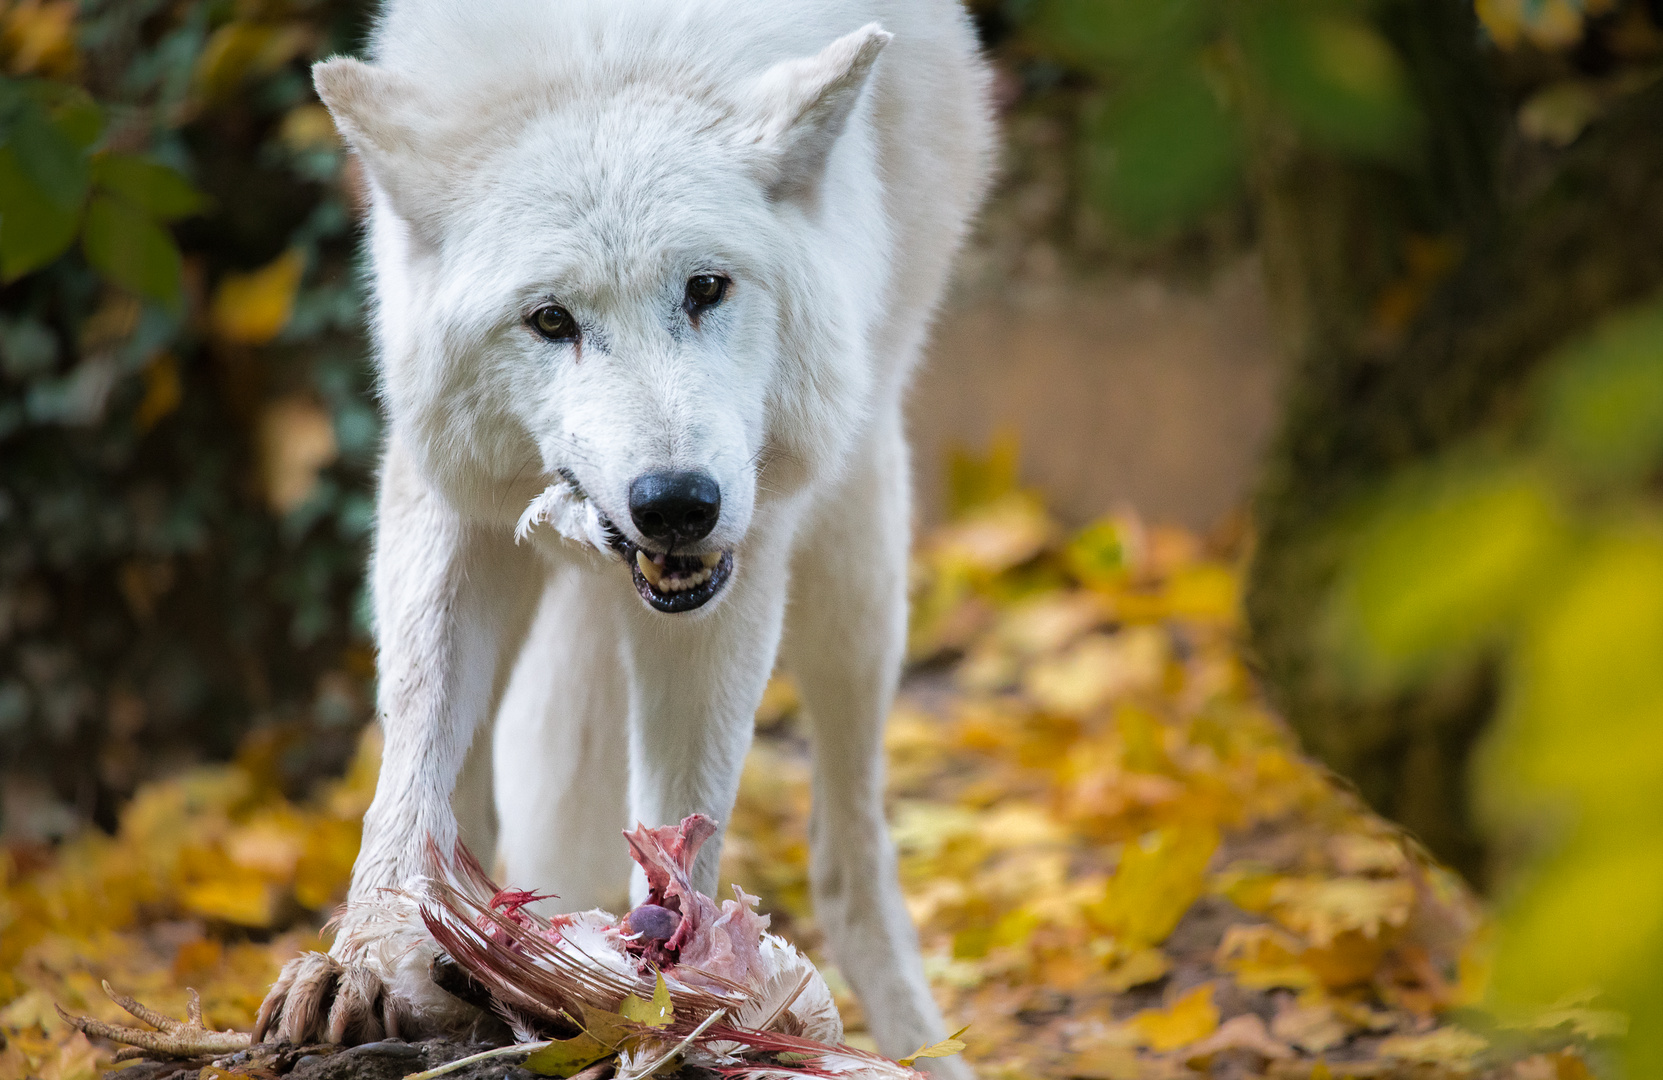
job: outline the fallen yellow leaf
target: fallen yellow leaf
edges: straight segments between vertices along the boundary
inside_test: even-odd
[[[1196,988],[1167,1008],[1140,1011],[1126,1021],[1128,1027],[1139,1035],[1144,1045],[1158,1052],[1164,1052],[1181,1048],[1206,1038],[1219,1028],[1220,1014],[1213,1000],[1214,984],[1208,983]]]
[[[1489,1047],[1488,1040],[1478,1034],[1455,1027],[1445,1027],[1423,1034],[1390,1036],[1379,1045],[1378,1052],[1382,1057],[1396,1058],[1424,1064],[1463,1064]]]
[[[1189,906],[1206,891],[1205,869],[1220,840],[1216,829],[1205,825],[1183,825],[1152,831],[1126,845],[1120,865],[1108,884],[1104,899],[1086,910],[1087,917],[1116,939],[1126,951],[1158,945],[1168,937]]]
[[[275,908],[274,889],[264,880],[250,873],[221,878],[185,888],[181,893],[181,903],[189,912],[245,927],[259,928],[271,925]]]
[[[1414,883],[1404,878],[1381,879],[1353,877],[1325,879],[1282,879],[1271,889],[1270,912],[1278,922],[1306,938],[1313,946],[1326,947],[1347,931],[1356,931],[1368,938],[1378,938],[1389,928],[1400,928],[1407,922],[1414,906],[1416,893]]]

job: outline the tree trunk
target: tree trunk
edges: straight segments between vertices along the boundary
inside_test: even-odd
[[[1524,420],[1521,390],[1546,356],[1608,312],[1650,296],[1663,276],[1663,85],[1620,96],[1570,147],[1555,151],[1520,137],[1513,120],[1515,103],[1547,80],[1615,60],[1599,47],[1611,25],[1591,24],[1588,41],[1570,58],[1498,56],[1484,43],[1469,7],[1438,0],[1391,0],[1381,18],[1405,60],[1425,117],[1420,158],[1412,169],[1353,163],[1292,149],[1270,132],[1258,137],[1263,256],[1293,368],[1283,421],[1256,504],[1257,548],[1246,602],[1255,655],[1271,691],[1311,751],[1354,782],[1371,804],[1416,832],[1436,853],[1479,882],[1485,857],[1465,798],[1468,756],[1495,702],[1493,672],[1483,661],[1412,694],[1379,699],[1348,686],[1320,630],[1353,508],[1390,476],[1483,430],[1515,431]]]

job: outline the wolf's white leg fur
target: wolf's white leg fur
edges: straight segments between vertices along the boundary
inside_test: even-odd
[[[494,793],[496,787],[491,723],[480,724],[467,752],[450,801],[452,811],[456,819],[458,839],[486,866],[492,865],[494,852],[498,850],[498,816]]]
[[[543,567],[529,549],[516,549],[511,534],[470,523],[430,487],[395,436],[384,461],[372,579],[380,654],[378,704],[386,737],[376,795],[364,819],[363,839],[349,893],[349,903],[373,902],[380,888],[401,885],[423,871],[427,840],[448,852],[459,834],[451,800],[481,722],[491,715],[540,589]],[[276,1019],[280,1036],[295,1041],[340,1040],[344,1032],[365,1029],[365,1015],[400,1013],[414,1030],[442,1030],[469,1022],[473,1012],[433,985],[426,969],[434,947],[429,939],[403,940],[396,926],[362,917],[342,924],[331,952],[347,970],[304,958],[297,962],[285,1000],[269,997],[256,1027],[259,1035]]]
[[[884,1053],[898,1057],[947,1034],[922,970],[915,931],[899,889],[894,854],[885,822],[883,728],[897,683],[905,647],[909,517],[908,456],[897,405],[878,416],[841,484],[821,500],[804,526],[795,562],[783,660],[798,682],[813,739],[813,794],[811,828],[811,880],[815,914],[838,965],[860,996],[872,1035]],[[930,1062],[940,1074],[968,1077],[969,1071],[957,1062]]]
[[[423,870],[423,842],[429,838],[446,852],[458,836],[450,799],[481,722],[491,715],[524,635],[544,570],[533,551],[515,546],[512,536],[465,520],[447,500],[432,490],[395,440],[384,464],[372,576],[379,654],[378,708],[384,728],[383,760],[375,797],[365,817],[363,840],[348,899],[369,900],[379,888],[400,885]]]
[[[745,544],[726,600],[701,618],[665,618],[632,603],[624,619],[624,655],[630,690],[630,819],[654,826],[674,823],[690,813],[704,813],[720,823],[722,831],[702,848],[694,867],[693,885],[708,894],[716,894],[720,846],[737,794],[744,759],[752,741],[755,712],[765,688],[777,650],[784,606],[790,531],[789,507],[758,518]],[[632,873],[632,900],[643,900],[647,884],[639,867]]]
[[[624,685],[616,626],[616,584],[586,566],[558,569],[551,579],[499,709],[495,732],[501,880],[559,897],[540,906],[548,914],[597,907],[618,911],[626,904],[631,863],[620,835],[627,826],[628,695]]]

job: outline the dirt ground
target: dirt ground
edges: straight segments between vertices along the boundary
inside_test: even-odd
[[[1111,508],[1132,505],[1146,518],[1206,530],[1245,501],[1274,421],[1279,369],[1263,284],[1255,263],[1247,259],[1217,275],[1208,287],[1187,289],[1148,277],[1106,277],[1083,281],[1056,275],[1038,284],[961,286],[939,317],[928,361],[916,379],[909,405],[920,518],[927,526],[942,520],[946,460],[954,444],[978,449],[1003,428],[1020,437],[1024,481],[1045,492],[1055,512],[1067,523],[1083,523]]]

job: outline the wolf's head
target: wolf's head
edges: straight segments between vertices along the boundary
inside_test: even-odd
[[[590,41],[587,62],[563,62],[546,78],[507,74],[501,82],[423,80],[400,68],[333,58],[314,69],[318,91],[361,161],[371,190],[377,333],[392,434],[412,450],[435,484],[472,516],[525,528],[541,519],[628,563],[637,589],[650,606],[669,613],[699,608],[722,590],[757,513],[833,468],[863,415],[872,378],[865,354],[868,325],[886,282],[885,223],[864,88],[889,35],[874,23],[833,42],[816,54],[737,76],[709,57],[628,55]]]

